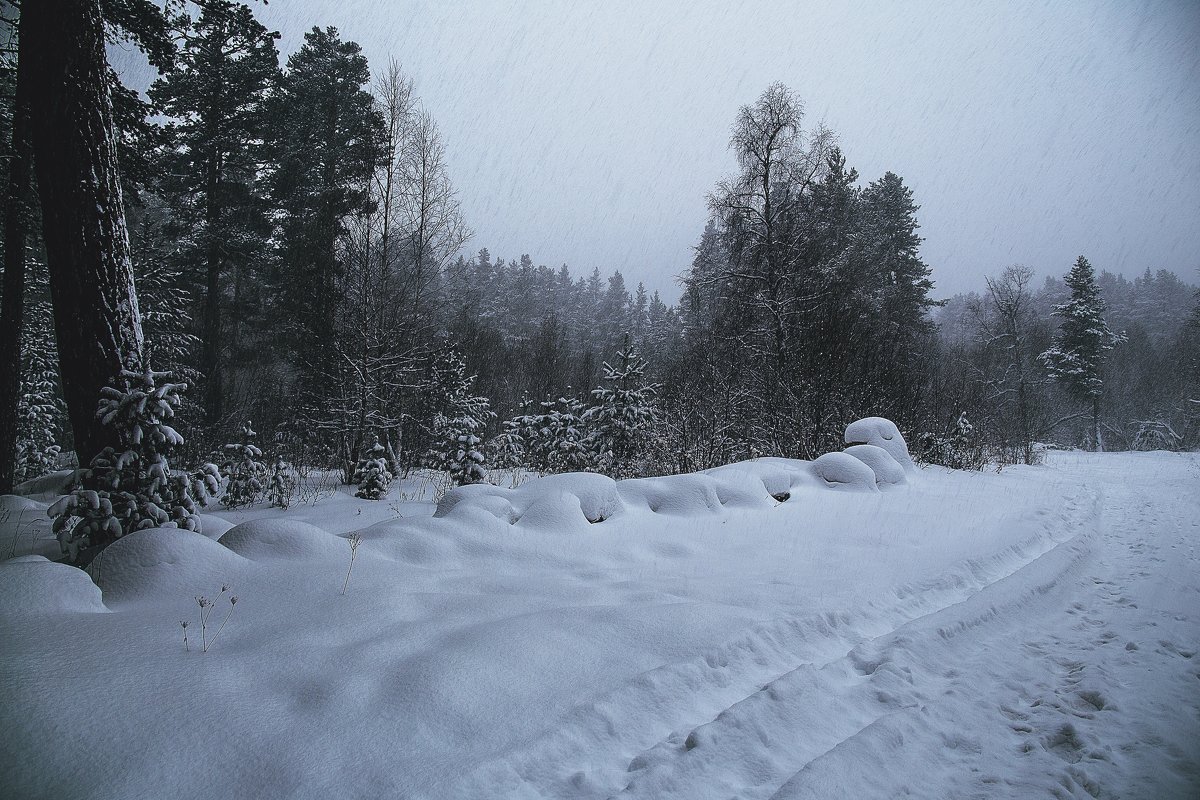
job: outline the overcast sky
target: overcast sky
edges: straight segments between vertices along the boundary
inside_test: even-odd
[[[1081,252],[1098,268],[1136,275],[1147,267],[1171,269],[1193,284],[1200,277],[1200,2],[864,2],[560,2],[411,2],[396,0],[276,0],[255,10],[267,26],[281,31],[283,53],[294,51],[311,25],[331,25],[361,44],[376,70],[392,55],[402,63],[444,133],[451,170],[474,236],[469,251],[485,246],[506,260],[528,252],[537,264],[569,264],[575,274],[621,269],[631,289],[640,279],[674,303],[678,293],[673,278],[688,266],[706,218],[705,195],[734,165],[726,144],[735,112],[776,79],[790,85],[806,103],[808,125],[822,120],[837,132],[848,161],[868,181],[891,169],[913,187],[939,297],[975,288],[1006,265],[1023,262],[1043,274],[1064,272]]]

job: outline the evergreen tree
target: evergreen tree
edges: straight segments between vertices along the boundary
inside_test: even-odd
[[[482,451],[482,433],[488,422],[494,416],[487,398],[473,394],[475,378],[466,373],[465,361],[455,349],[445,351],[442,357],[444,372],[443,385],[446,391],[444,408],[437,415],[434,426],[436,444],[427,459],[431,466],[448,471],[457,485],[482,482],[487,479],[484,469],[485,457]]]
[[[357,466],[355,477],[358,487],[355,496],[361,498],[371,500],[378,500],[387,495],[393,477],[388,461],[386,449],[375,436],[372,445],[365,450]]]
[[[626,336],[624,346],[616,353],[619,360],[616,368],[604,362],[605,381],[608,385],[592,390],[593,404],[583,415],[583,421],[589,430],[589,443],[602,470],[615,478],[629,477],[636,474],[639,459],[648,449],[648,438],[656,417],[653,401],[658,387],[644,383],[646,364],[638,355]]]
[[[54,309],[61,378],[76,450],[84,464],[106,448],[120,447],[114,427],[99,423],[95,414],[97,399],[115,376],[142,371],[143,339],[127,232],[110,77],[105,55],[105,20],[99,0],[40,0],[21,6],[21,72],[29,77],[30,129]]]
[[[47,300],[36,300],[26,304],[21,346],[22,358],[20,381],[20,392],[17,413],[17,447],[14,478],[16,483],[36,478],[57,468],[60,451],[59,433],[65,421],[58,386],[58,368],[52,323],[52,310]]]
[[[560,398],[555,402],[541,402],[540,413],[521,415],[506,422],[506,441],[521,464],[542,473],[581,472],[593,469],[596,462],[592,448],[594,443],[589,437],[583,419],[586,410],[579,400]]]
[[[269,505],[283,509],[287,509],[290,505],[295,491],[295,481],[292,475],[290,466],[280,457],[276,459],[272,472],[267,493]]]
[[[442,422],[441,427],[445,440],[442,456],[442,465],[448,472],[455,485],[461,485],[486,482],[485,456],[482,450],[480,431],[483,425],[480,417],[489,413],[485,398],[471,398],[477,401],[475,411],[468,411],[452,419],[447,419]]]
[[[1104,450],[1100,421],[1100,399],[1103,393],[1103,367],[1105,354],[1124,338],[1111,331],[1104,317],[1106,306],[1096,282],[1094,270],[1085,257],[1080,255],[1064,281],[1072,293],[1067,303],[1055,306],[1053,313],[1063,321],[1051,347],[1039,356],[1052,377],[1061,384],[1074,399],[1090,403],[1092,420],[1092,445],[1098,450]]]
[[[174,19],[183,43],[173,67],[149,89],[155,111],[171,119],[166,128],[167,143],[160,167],[160,188],[171,204],[175,237],[182,244],[176,256],[203,288],[202,370],[206,384],[205,410],[208,423],[216,422],[223,412],[222,306],[229,291],[228,272],[248,273],[262,258],[269,232],[265,197],[260,182],[267,92],[279,73],[276,37],[257,21],[249,7],[229,0],[207,0],[196,19],[182,13]]]
[[[376,167],[384,125],[372,96],[363,88],[370,80],[369,66],[357,43],[341,41],[335,28],[316,28],[305,34],[305,44],[288,59],[287,69],[268,107],[274,133],[271,138],[274,164],[273,191],[281,213],[282,272],[278,277],[277,295],[287,316],[294,315],[300,327],[295,341],[302,362],[318,375],[329,359],[338,308],[337,278],[341,267],[336,243],[345,230],[345,219],[370,207],[369,181]],[[308,386],[308,391],[320,393],[321,387]]]
[[[111,430],[119,447],[107,447],[95,456],[81,476],[80,486],[48,509],[54,520],[53,528],[64,550],[74,560],[85,560],[116,539],[140,529],[173,526],[200,532],[199,508],[207,504],[220,482],[215,466],[206,465],[197,476],[172,471],[168,458],[184,441],[170,424],[186,385],[166,382],[167,374],[146,369],[139,373],[123,371],[117,384],[105,387],[96,416],[100,424]]]
[[[222,476],[227,481],[222,503],[229,509],[250,505],[260,500],[265,492],[263,481],[267,469],[261,460],[263,452],[253,443],[257,435],[248,421],[242,427],[242,442],[225,445],[224,449],[228,460],[223,465]]]

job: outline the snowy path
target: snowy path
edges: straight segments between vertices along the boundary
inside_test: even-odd
[[[1198,488],[1196,461],[1169,477],[1136,471],[1128,475],[1102,457],[1084,458],[1086,486],[1066,505],[1055,539],[1045,550],[1029,553],[1032,542],[987,564],[971,563],[968,576],[955,571],[920,588],[917,601],[874,615],[888,630],[841,650],[855,635],[795,620],[790,627],[801,639],[776,648],[733,647],[733,659],[640,675],[636,685],[592,708],[574,725],[593,728],[553,737],[515,764],[512,755],[471,782],[476,791],[498,791],[507,781],[513,796],[682,798],[977,797],[1192,797],[1200,786],[1200,611],[1200,509],[1188,493]],[[585,768],[597,762],[597,748],[616,743],[641,749],[623,771]],[[679,681],[697,700],[691,709],[663,708],[657,700],[679,696]],[[672,732],[649,747],[636,744],[637,735],[669,720]],[[563,752],[580,739],[587,745],[575,754]],[[577,756],[581,770],[571,772],[568,755]],[[845,627],[862,631],[866,619]],[[1164,497],[1182,501],[1159,506]]]
[[[1105,797],[1190,798],[1200,795],[1200,456],[1156,454],[1056,454],[1046,467],[1005,469],[1001,475],[925,470],[909,486],[870,495],[796,486],[787,503],[726,486],[715,496],[692,476],[636,483],[612,517],[592,526],[573,500],[548,479],[549,504],[517,525],[507,499],[485,496],[459,513],[431,520],[429,503],[387,506],[341,495],[315,507],[228,513],[229,522],[263,525],[237,551],[195,533],[126,538],[99,579],[104,596],[78,571],[43,563],[0,564],[0,727],[11,732],[0,754],[0,795],[25,798],[255,797],[570,798]],[[225,583],[243,596],[233,622],[210,654],[183,651],[178,620],[195,616],[194,596]],[[341,596],[348,548],[338,534],[358,527],[364,538],[347,596]],[[72,580],[44,585],[62,608],[47,608],[34,577]],[[792,470],[764,459],[751,469]]]

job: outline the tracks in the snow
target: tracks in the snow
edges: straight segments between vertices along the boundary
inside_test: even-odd
[[[892,599],[856,611],[785,620],[765,625],[703,657],[642,673],[616,690],[575,708],[553,731],[463,777],[446,796],[595,797],[691,797],[720,786],[740,796],[766,797],[834,749],[852,747],[860,732],[899,722],[914,710],[917,694],[898,654],[913,648],[934,649],[1056,589],[1063,577],[1088,556],[1087,533],[1096,511],[1095,493],[1082,492],[1068,501],[1058,530],[1044,530],[989,557],[965,561],[936,578],[897,589]]]

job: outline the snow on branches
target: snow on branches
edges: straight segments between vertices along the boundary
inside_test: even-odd
[[[63,551],[78,561],[81,550],[101,548],[120,537],[148,527],[177,527],[198,531],[202,528],[197,509],[207,504],[220,485],[216,468],[208,463],[194,476],[170,470],[169,454],[183,444],[183,439],[170,424],[187,384],[165,381],[170,375],[147,368],[141,372],[122,370],[115,385],[104,387],[97,414],[101,424],[115,430],[118,447],[105,447],[81,473],[79,486],[52,506],[48,511]]]

